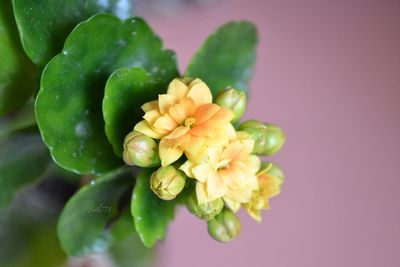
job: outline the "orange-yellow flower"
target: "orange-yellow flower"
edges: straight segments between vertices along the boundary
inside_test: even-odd
[[[211,147],[208,148],[202,158],[192,159],[191,158],[180,167],[188,176],[197,180],[196,187],[196,192],[199,203],[205,203],[222,197],[228,206],[235,211],[240,208],[241,203],[245,203],[250,201],[252,196],[253,191],[258,190],[258,184],[256,174],[260,167],[260,161],[258,157],[251,154],[254,145],[254,141],[247,139],[234,139],[227,146]]]
[[[134,130],[156,139],[161,139],[159,146],[159,152],[162,164],[164,166],[171,164],[181,157],[184,152],[188,156],[195,156],[207,145],[212,145],[216,143],[226,143],[230,137],[235,135],[233,127],[230,123],[233,117],[233,113],[229,110],[212,103],[212,95],[207,85],[199,79],[192,79],[185,78],[181,79],[175,79],[170,83],[166,94],[159,95],[158,100],[146,103],[142,106],[142,110],[145,112],[144,119],[135,126]]]
[[[253,192],[253,195],[250,202],[246,203],[243,205],[251,217],[252,217],[259,222],[261,222],[261,210],[266,210],[270,209],[269,199],[281,193],[280,192],[283,181],[283,174],[280,169],[276,169],[274,174],[273,168],[278,168],[273,163],[268,163],[265,168],[261,169],[257,176],[259,187],[259,189]]]

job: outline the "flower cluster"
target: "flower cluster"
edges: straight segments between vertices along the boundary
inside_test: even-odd
[[[145,167],[159,167],[153,174],[149,183],[152,190],[160,199],[171,200],[186,189],[185,202],[189,211],[201,219],[208,221],[209,232],[212,237],[223,242],[229,241],[239,233],[240,223],[235,214],[242,206],[256,221],[261,221],[260,211],[269,208],[269,199],[279,193],[283,180],[283,174],[277,165],[270,163],[261,163],[259,155],[272,155],[281,149],[285,141],[285,135],[280,128],[272,124],[265,124],[251,119],[237,126],[246,108],[246,94],[230,87],[217,96],[214,102],[210,89],[202,80],[189,78],[174,79],[170,84],[166,93],[159,95],[158,99],[144,104],[141,109],[145,112],[142,121],[136,124],[133,131],[127,135],[124,145],[124,161],[129,165]]]

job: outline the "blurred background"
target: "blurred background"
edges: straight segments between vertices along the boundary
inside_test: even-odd
[[[281,194],[272,200],[272,210],[263,214],[263,224],[258,224],[243,213],[241,235],[229,244],[220,244],[209,238],[205,224],[182,209],[178,213],[165,241],[158,247],[161,252],[156,267],[250,266],[299,267],[322,266],[400,266],[400,60],[400,1],[394,0],[305,0],[301,1],[293,0],[210,0],[206,1],[151,1],[139,12],[163,38],[167,47],[177,51],[180,68],[184,70],[193,54],[209,33],[228,20],[248,19],[257,25],[260,35],[256,68],[251,85],[251,98],[247,117],[278,123],[288,134],[288,143],[274,159],[286,172],[286,180]]]
[[[192,56],[209,34],[222,24],[230,20],[251,20],[259,29],[259,42],[255,71],[251,84],[251,98],[246,118],[254,118],[280,125],[288,135],[287,144],[279,154],[268,160],[276,161],[285,171],[286,180],[281,194],[271,201],[272,210],[264,213],[263,222],[259,224],[241,212],[242,231],[239,237],[227,244],[219,244],[208,236],[206,224],[188,213],[183,207],[179,210],[165,240],[157,245],[156,254],[142,248],[136,236],[119,244],[108,254],[79,259],[71,259],[62,267],[110,267],[117,263],[122,266],[185,267],[233,267],[256,266],[291,267],[376,266],[395,267],[400,266],[400,67],[400,1],[395,0],[177,0],[134,0],[135,13],[145,18],[164,41],[166,47],[176,51],[180,68],[183,73]],[[65,257],[55,237],[55,220],[66,201],[79,186],[75,180],[58,179],[57,175],[22,191],[10,207],[0,211],[0,259],[5,262],[8,258],[17,260],[4,267],[36,267],[51,266],[58,267]]]

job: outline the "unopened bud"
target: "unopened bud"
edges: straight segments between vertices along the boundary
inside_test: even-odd
[[[208,222],[208,231],[211,237],[218,241],[223,242],[227,242],[233,239],[240,234],[240,222],[238,217],[232,211],[228,209],[224,209],[213,219]]]
[[[254,120],[250,120],[243,123],[239,126],[239,130],[247,132],[255,142],[253,153],[261,155],[270,156],[276,154],[283,146],[286,141],[286,136],[282,129],[275,125],[271,123],[264,123]]]
[[[221,198],[208,202],[200,204],[198,204],[197,196],[196,195],[195,190],[193,193],[189,195],[186,201],[186,205],[189,211],[196,216],[201,219],[205,220],[209,220],[213,219],[216,215],[220,213],[224,206],[223,200]]]
[[[221,106],[229,109],[233,111],[234,113],[234,117],[232,121],[232,123],[238,122],[246,111],[247,102],[246,95],[243,91],[238,90],[236,89],[230,88],[224,91],[223,91],[216,97],[215,102],[217,104]]]
[[[142,167],[154,167],[160,165],[160,160],[158,150],[158,146],[157,142],[153,139],[145,135],[135,131],[130,132],[125,138],[124,143],[124,147],[123,158],[126,164],[132,166],[134,165]]]
[[[160,168],[152,174],[151,179],[151,188],[154,193],[160,198],[164,200],[170,200],[175,198],[183,189],[185,185],[186,179],[186,175],[181,171],[177,169],[171,165]]]

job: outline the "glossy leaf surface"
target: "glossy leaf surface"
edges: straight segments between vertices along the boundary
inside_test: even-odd
[[[177,76],[177,69],[174,55],[171,51],[163,49],[161,41],[152,31],[144,21],[138,18],[122,21],[111,15],[100,14],[79,25],[67,39],[62,53],[58,55],[49,63],[44,71],[41,82],[41,88],[37,97],[36,108],[36,115],[43,139],[50,149],[54,159],[60,166],[77,173],[87,173],[100,174],[109,171],[122,164],[122,160],[115,156],[113,149],[105,135],[102,111],[102,105],[105,83],[112,72],[121,67],[140,67],[158,79],[164,81],[169,81]]]
[[[127,0],[32,0],[13,0],[14,10],[16,19],[20,32],[22,43],[25,50],[29,57],[38,65],[43,66],[55,55],[61,51],[65,40],[74,27],[79,23],[98,13],[111,13],[122,19],[130,17],[132,13],[131,1]]]
[[[143,169],[141,173],[138,175],[132,197],[131,210],[134,220],[136,230],[145,246],[150,247],[154,246],[157,240],[162,240],[166,234],[168,225],[174,217],[175,201],[167,201],[159,199],[152,191],[150,188],[150,178],[154,169]]]
[[[75,256],[79,256],[103,252],[110,246],[114,238],[112,231],[114,224],[117,223],[119,210],[118,205],[120,198],[131,189],[134,182],[131,172],[124,170],[118,170],[97,179],[84,187],[73,196],[67,203],[60,217],[58,224],[58,234],[63,249],[70,255]]]
[[[118,156],[122,156],[124,139],[127,134],[132,131],[136,123],[142,120],[143,113],[141,106],[145,103],[157,99],[158,95],[165,91],[165,87],[154,79],[141,68],[123,68],[117,70],[111,75],[106,84],[105,90],[105,94],[103,102],[103,114],[105,122],[105,129],[108,139],[113,146],[115,152]]]
[[[186,76],[197,77],[203,79],[208,85],[212,91],[214,97],[226,87],[231,86],[239,90],[248,91],[248,83],[251,77],[252,72],[255,59],[255,48],[257,41],[257,32],[255,26],[249,22],[243,21],[238,22],[231,22],[222,26],[208,38],[193,58],[189,66],[186,71]]]
[[[37,180],[43,175],[50,161],[50,157],[47,149],[44,145],[39,135],[34,133],[21,133],[0,137],[0,208],[9,203],[17,192],[24,186]]]
[[[25,54],[21,46],[19,37],[13,14],[11,2],[10,0],[0,0],[0,84],[0,115],[7,113],[23,105],[32,94],[36,86],[35,82],[36,74],[36,67],[33,65]]]

